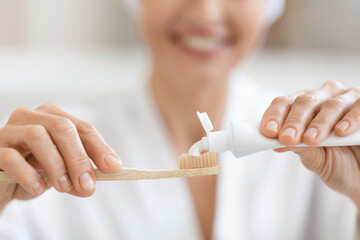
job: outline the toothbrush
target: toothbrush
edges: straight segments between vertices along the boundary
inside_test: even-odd
[[[148,179],[154,179],[214,175],[220,173],[220,167],[216,162],[216,153],[230,151],[237,158],[272,149],[280,148],[285,146],[279,143],[277,139],[271,139],[262,135],[260,131],[260,122],[231,122],[227,131],[220,131],[212,132],[213,126],[207,114],[196,112],[207,135],[197,142],[192,145],[187,154],[182,154],[179,158],[179,169],[163,170],[152,170],[129,168],[122,168],[118,173],[104,173],[97,169],[95,171],[97,181],[137,180]],[[346,137],[341,137],[332,132],[324,142],[320,146],[349,146],[360,145],[360,131]],[[16,183],[16,180],[3,171],[0,171],[0,183]],[[38,169],[38,173],[47,181],[47,177],[44,171]],[[298,147],[310,147],[307,145],[303,144],[299,144]]]
[[[115,173],[104,173],[97,169],[95,170],[96,176],[96,181],[106,181],[129,180],[158,179],[165,178],[190,177],[197,176],[214,175],[220,173],[220,166],[217,165],[216,160],[216,154],[207,152],[198,156],[194,157],[183,155],[179,157],[179,169],[161,170],[150,170],[130,168],[122,168],[119,172]],[[16,183],[17,181],[10,176],[4,171],[0,171],[0,183]],[[48,182],[48,179],[44,171],[41,170],[37,170],[38,172],[45,181]]]
[[[213,128],[211,121],[206,113],[197,112],[197,114],[205,131],[208,135],[192,145],[187,156],[201,156],[200,153],[206,151],[218,153],[228,151],[232,152],[235,157],[239,158],[259,152],[272,149],[280,148],[285,146],[279,143],[277,139],[271,139],[262,135],[260,131],[260,122],[231,122],[227,130],[225,131],[220,131],[212,132]],[[349,136],[343,137],[337,136],[333,131],[328,137],[320,146],[349,146],[360,145],[360,131],[359,131]],[[310,147],[307,145],[303,144],[299,144],[298,147]]]

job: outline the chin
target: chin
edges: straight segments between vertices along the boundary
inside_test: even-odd
[[[228,72],[217,72],[209,70],[210,71],[199,71],[193,70],[195,71],[187,72],[179,72],[171,78],[176,86],[184,90],[190,91],[194,90],[198,90],[202,88],[206,88],[208,86],[220,85],[224,84],[227,80],[228,74]]]

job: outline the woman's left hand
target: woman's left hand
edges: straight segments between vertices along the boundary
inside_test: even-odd
[[[318,147],[328,136],[333,129],[338,136],[348,136],[360,129],[360,87],[356,87],[347,89],[341,84],[337,82],[328,82],[318,89],[291,96],[283,97],[279,97],[274,100],[264,114],[262,119],[261,128],[262,133],[267,137],[274,138],[278,138],[281,143],[288,147],[275,150],[278,152],[292,151],[299,155],[304,165],[309,169],[315,173],[331,188],[350,197],[354,201],[360,212],[360,146],[338,147]],[[314,147],[293,147],[301,142]]]

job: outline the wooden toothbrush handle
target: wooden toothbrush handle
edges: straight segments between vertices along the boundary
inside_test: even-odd
[[[96,177],[97,181],[106,181],[129,180],[156,179],[166,178],[189,177],[197,176],[214,175],[220,173],[220,165],[215,167],[205,168],[183,169],[161,170],[150,170],[130,168],[122,168],[119,172],[115,173],[104,173],[96,169]],[[0,170],[0,183],[16,183],[15,179],[14,179],[5,172]],[[48,179],[44,171],[38,171],[38,172],[46,182]]]
[[[96,172],[97,181],[102,181],[125,180],[131,180],[154,179],[169,178],[186,177],[210,175],[220,174],[220,166],[206,168],[184,169],[160,170],[149,170],[129,168],[122,168],[120,172],[108,174],[109,173],[103,173],[98,170]]]

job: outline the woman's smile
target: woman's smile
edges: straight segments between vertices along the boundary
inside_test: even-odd
[[[228,32],[228,31],[220,29],[199,29],[191,28],[185,30],[175,31],[171,34],[169,38],[171,43],[178,49],[184,53],[188,54],[192,57],[203,59],[211,59],[216,57],[223,53],[230,48],[231,48],[234,43],[233,39]]]

